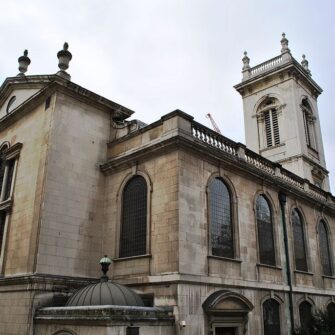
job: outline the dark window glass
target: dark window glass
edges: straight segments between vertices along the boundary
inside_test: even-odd
[[[6,162],[4,158],[2,153],[0,153],[0,195],[2,190],[4,177],[5,168],[5,164]]]
[[[264,196],[260,195],[257,199],[256,204],[257,225],[258,233],[258,239],[259,253],[260,263],[265,264],[271,265],[275,265],[275,254],[274,245],[273,230],[272,217],[270,207],[268,202]]]
[[[49,108],[50,107],[51,97],[50,95],[46,100],[45,103],[45,110]]]
[[[330,251],[329,241],[328,234],[325,222],[324,221],[320,221],[319,228],[319,239],[320,253],[323,272],[324,276],[325,275],[331,276],[332,274],[331,260]]]
[[[8,171],[7,179],[6,184],[5,186],[4,184],[5,190],[5,195],[4,200],[8,199],[10,195],[11,188],[13,179],[14,168],[15,164],[15,160],[14,159],[7,161]]]
[[[2,246],[4,238],[5,218],[6,220],[6,212],[2,211],[0,211],[0,253],[2,249]]]
[[[139,327],[127,327],[126,331],[126,335],[139,335]]]
[[[280,335],[280,319],[279,304],[276,300],[272,299],[267,299],[263,304],[263,313],[264,331],[264,335]]]
[[[127,183],[124,189],[122,203],[123,203],[122,214],[121,239],[120,240],[120,257],[127,257],[146,254],[147,220],[147,185],[145,179],[140,176],[135,176]]]
[[[226,185],[218,178],[213,178],[209,185],[209,210],[210,220],[211,242],[212,255],[231,258],[234,257],[233,234],[231,206],[231,198],[230,193]]]
[[[297,270],[303,271],[307,271],[307,264],[306,253],[305,244],[304,229],[301,217],[298,211],[295,209],[292,213],[292,217],[293,237],[294,241],[295,261],[295,266]]]
[[[300,318],[301,330],[302,334],[307,335],[312,334],[312,308],[311,304],[306,301],[303,301],[299,306],[299,314]]]
[[[329,303],[327,307],[327,311],[329,323],[330,328],[333,329],[335,328],[335,303]]]

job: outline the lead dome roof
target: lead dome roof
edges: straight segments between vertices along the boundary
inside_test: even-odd
[[[114,283],[107,281],[102,281],[102,282],[91,284],[77,291],[71,296],[66,305],[67,307],[84,306],[107,305],[132,306],[136,306],[143,307],[144,305],[142,300],[139,295],[129,288],[119,284]]]

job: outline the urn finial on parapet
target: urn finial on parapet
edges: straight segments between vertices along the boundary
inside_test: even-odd
[[[70,80],[71,78],[71,76],[65,71],[68,69],[70,60],[72,59],[72,55],[68,50],[69,45],[68,44],[66,41],[63,46],[63,49],[58,52],[57,55],[59,62],[58,66],[60,69],[61,70],[57,72],[57,75],[61,76],[66,79]]]
[[[20,56],[18,59],[19,64],[19,68],[18,68],[20,72],[18,75],[18,76],[22,76],[26,74],[24,73],[27,72],[28,68],[28,67],[31,62],[30,58],[28,56],[28,50],[24,50],[23,56]]]
[[[244,57],[242,58],[243,66],[242,71],[249,69],[250,69],[250,59],[247,55],[247,51],[244,51]]]
[[[243,78],[242,80],[245,80],[249,78],[250,76],[250,59],[247,55],[247,51],[244,51],[244,57],[242,58],[243,66],[242,70]]]
[[[286,39],[286,34],[284,33],[282,33],[281,46],[282,46],[281,51],[281,53],[290,52],[290,48],[289,50],[288,45],[289,42],[287,38]]]
[[[302,66],[309,76],[311,76],[311,72],[308,67],[309,62],[307,60],[305,54],[304,55],[303,53],[302,58],[301,64]]]

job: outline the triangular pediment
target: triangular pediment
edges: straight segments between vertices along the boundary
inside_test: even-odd
[[[35,80],[27,80],[26,76],[19,77],[7,78],[3,84],[0,88],[0,120],[8,114],[9,114],[19,106],[23,104],[34,96],[46,86],[50,83],[49,79],[40,77],[39,79]]]

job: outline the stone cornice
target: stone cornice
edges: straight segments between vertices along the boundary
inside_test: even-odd
[[[89,322],[94,321],[94,326],[101,325],[105,325],[117,323],[118,325],[122,324],[127,325],[134,322],[135,324],[147,323],[159,325],[173,325],[175,320],[172,308],[146,307],[118,306],[113,306],[107,305],[105,306],[91,306],[69,307],[47,307],[37,310],[34,319],[39,323],[57,322],[58,321],[64,324],[80,323],[80,325],[87,323],[93,325]]]
[[[95,278],[75,277],[43,274],[27,274],[24,275],[0,277],[0,288],[5,287],[8,289],[9,286],[25,285],[37,285],[35,288],[39,290],[38,284],[44,285],[63,285],[80,287],[99,280]],[[27,290],[24,287],[23,290]]]
[[[328,209],[335,214],[335,199],[331,194],[320,190],[321,194],[325,194],[325,198],[329,197],[332,201],[327,201],[315,196],[311,193],[307,192],[282,178],[276,175],[272,175],[266,171],[261,169],[254,165],[249,163],[244,159],[221,150],[195,138],[180,133],[177,135],[157,142],[153,144],[138,148],[130,153],[123,154],[109,160],[105,163],[101,165],[101,170],[107,175],[112,173],[116,170],[131,166],[135,162],[139,160],[144,159],[149,156],[156,155],[183,148],[189,150],[203,158],[222,162],[226,167],[230,166],[231,169],[242,174],[247,178],[254,177],[261,179],[271,185],[286,192],[300,197],[313,204],[317,203],[321,206]],[[276,164],[255,153],[252,154],[269,166],[276,167],[284,172],[288,177],[298,181],[303,184],[308,182],[281,167],[280,164]],[[236,145],[234,141],[228,140]],[[252,152],[248,150],[249,155]]]

